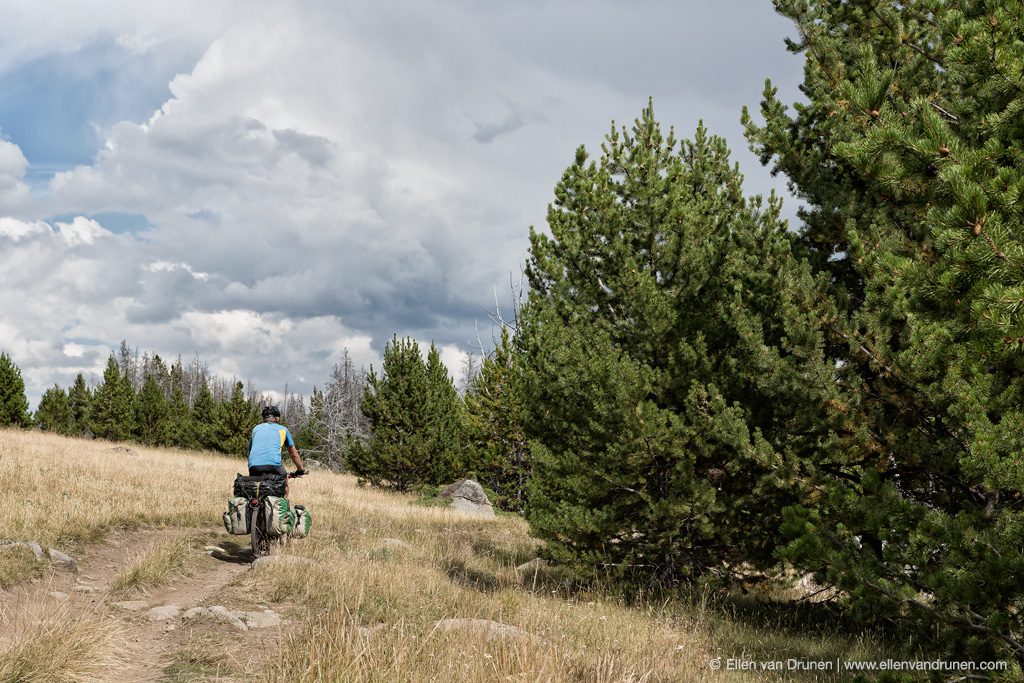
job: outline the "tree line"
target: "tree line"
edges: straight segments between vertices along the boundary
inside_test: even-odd
[[[56,384],[44,392],[34,414],[30,413],[20,370],[7,353],[0,354],[0,426],[31,427],[64,435],[102,438],[114,441],[133,441],[144,445],[211,450],[234,455],[244,455],[252,427],[260,421],[260,409],[269,403],[269,398],[236,380],[229,381],[212,375],[197,358],[187,365],[179,358],[169,366],[156,354],[132,352],[123,342],[119,352],[109,356],[101,381],[95,386],[88,385],[82,373],[78,373],[72,385],[66,388]],[[289,394],[284,405],[284,416],[301,430],[306,421],[305,405],[301,397]]]

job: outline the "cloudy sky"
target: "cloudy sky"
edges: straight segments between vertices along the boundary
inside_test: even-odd
[[[322,382],[345,346],[360,364],[376,363],[393,332],[440,344],[451,367],[476,343],[476,326],[488,344],[495,291],[504,299],[525,258],[529,225],[542,226],[554,185],[580,143],[595,151],[613,119],[629,124],[653,95],[658,119],[688,136],[699,120],[728,138],[752,193],[785,188],[748,153],[739,122],[741,105],[757,105],[766,76],[795,100],[802,64],[782,46],[791,25],[774,14],[769,0],[587,0],[339,2],[335,0],[92,0],[0,0],[0,345],[21,367],[33,405],[47,385],[70,383],[79,370],[99,376],[108,354],[122,341],[172,357],[199,354],[216,373],[250,379],[262,390],[308,389]]]

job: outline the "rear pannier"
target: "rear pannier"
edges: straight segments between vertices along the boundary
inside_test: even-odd
[[[311,525],[311,517],[308,511],[302,505],[296,505],[294,508],[295,523],[291,535],[297,538],[303,538],[308,535]]]
[[[293,531],[295,519],[293,512],[290,508],[288,500],[284,497],[270,496],[266,498],[265,508],[266,528],[269,535],[274,536],[288,535]]]
[[[225,527],[229,534],[244,535],[249,533],[246,510],[248,503],[247,499],[242,497],[234,497],[228,501],[228,509],[223,515]]]

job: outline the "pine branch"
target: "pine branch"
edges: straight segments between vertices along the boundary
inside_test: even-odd
[[[929,100],[929,105],[939,113],[946,117],[949,121],[955,124],[959,124],[959,120],[957,116],[948,111],[933,101]]]
[[[945,65],[942,61],[919,46],[909,40],[909,36],[903,37],[900,30],[889,22],[879,11],[877,4],[872,4],[871,8],[872,12],[879,20],[883,22],[890,31],[899,37],[900,43],[910,48],[928,60],[941,68],[945,69]]]

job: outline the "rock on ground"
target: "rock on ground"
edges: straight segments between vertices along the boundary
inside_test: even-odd
[[[479,483],[471,479],[463,479],[448,486],[439,494],[439,498],[451,500],[451,508],[458,510],[487,517],[495,517],[493,508],[482,487]]]
[[[278,626],[282,624],[280,616],[274,611],[267,609],[267,610],[256,612],[236,612],[237,616],[243,621],[248,628],[252,629],[269,628]]]
[[[535,558],[516,567],[516,572],[520,574],[528,573],[531,574],[538,572],[546,566],[546,562],[539,558]]]
[[[54,548],[49,548],[49,556],[51,563],[69,571],[78,573],[78,568],[76,560],[64,553]]]
[[[183,621],[215,621],[228,624],[241,631],[246,631],[250,629],[259,629],[280,626],[283,622],[280,616],[274,611],[267,609],[257,612],[234,611],[220,605],[209,607],[196,607],[184,612]]]
[[[358,630],[361,636],[369,637],[388,628],[386,623],[381,622],[368,626],[358,626]]]
[[[494,638],[505,639],[525,637],[531,639],[531,635],[514,626],[499,623],[491,620],[463,618],[442,619],[435,623],[435,628],[442,631],[467,631],[485,634],[489,640]]]
[[[0,549],[9,548],[27,548],[32,552],[36,560],[40,562],[44,561],[45,557],[42,549],[40,545],[34,541],[24,541],[0,540]]]
[[[176,618],[180,612],[180,608],[176,605],[171,604],[152,608],[147,614],[150,621],[163,621]]]

